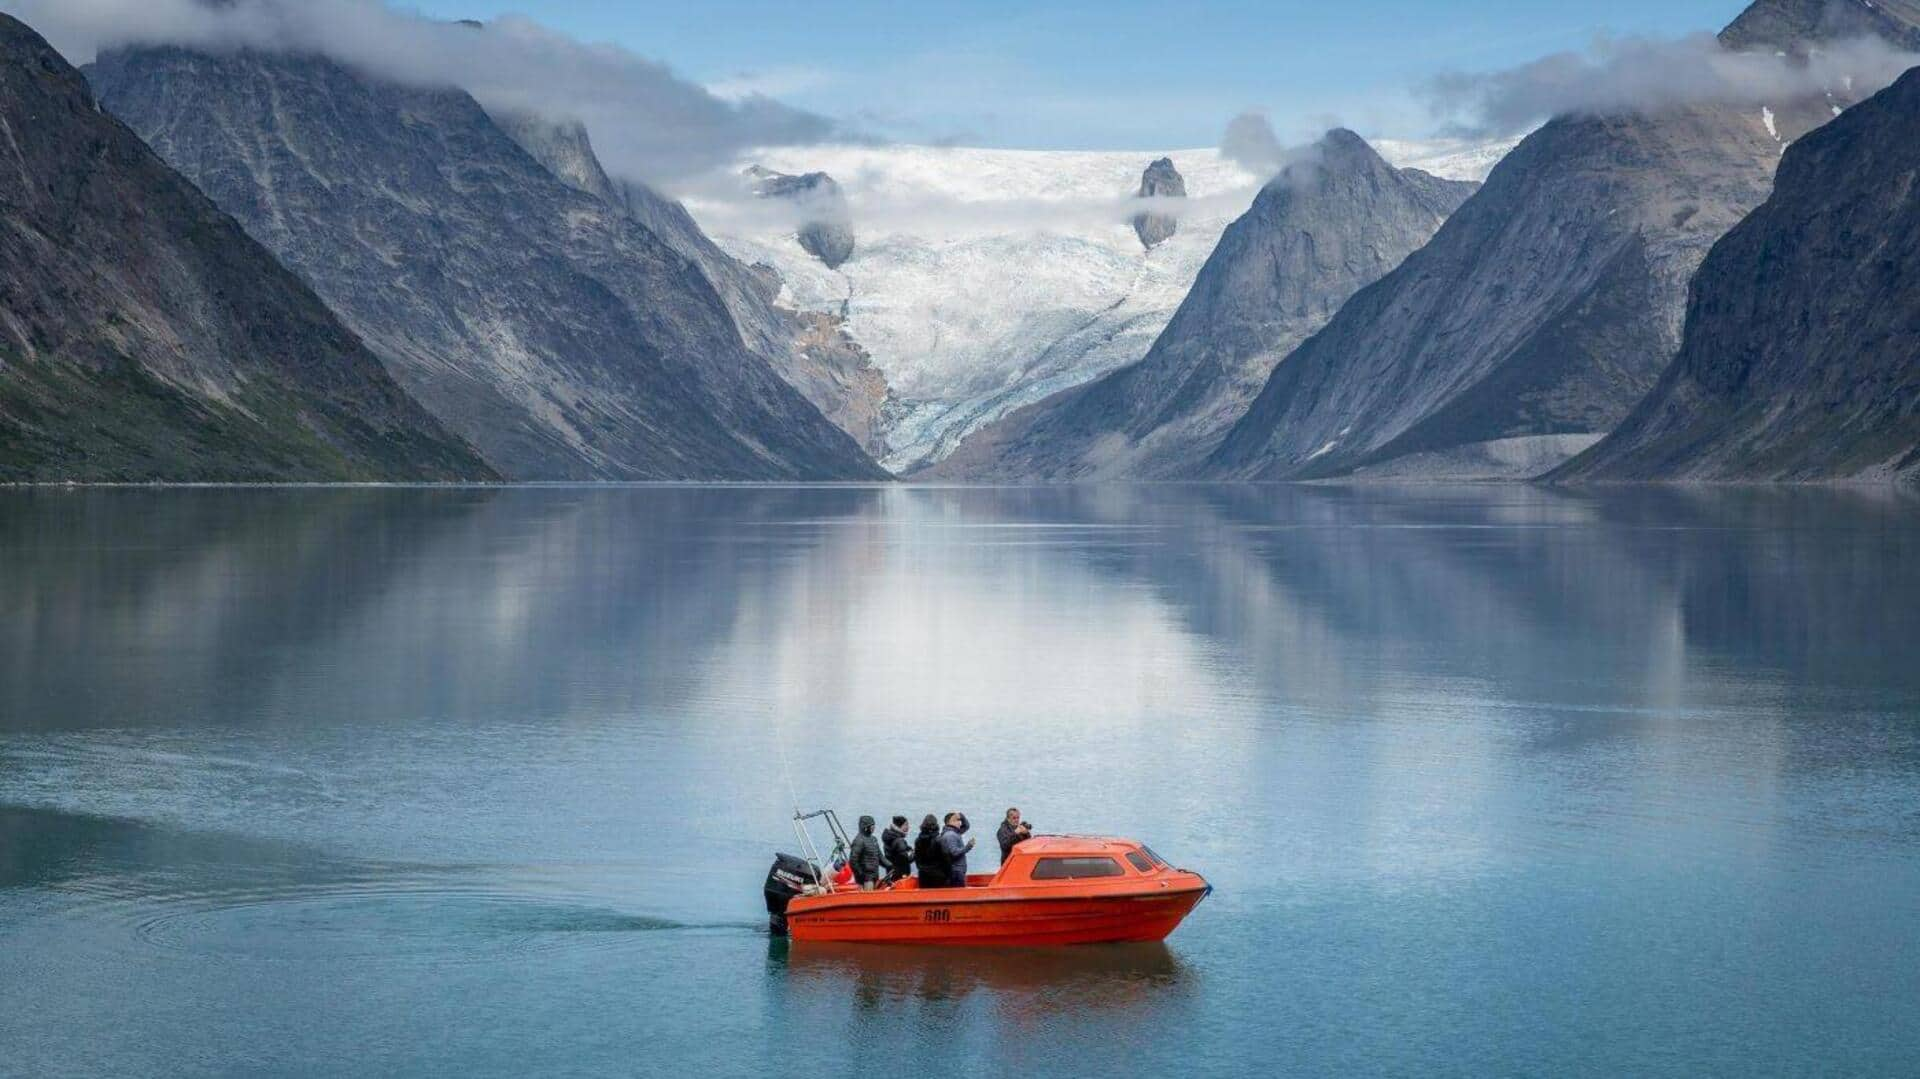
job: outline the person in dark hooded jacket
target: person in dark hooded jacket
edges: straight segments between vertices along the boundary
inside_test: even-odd
[[[883,861],[883,853],[880,843],[874,836],[875,821],[871,815],[862,815],[858,822],[858,833],[853,839],[849,853],[849,859],[855,880],[863,890],[869,890],[878,882]]]
[[[921,823],[913,846],[914,862],[919,883],[922,888],[944,887],[947,879],[946,865],[938,845],[940,826],[936,816],[927,814]]]
[[[910,876],[914,856],[913,848],[907,837],[908,819],[903,815],[894,815],[889,827],[883,831],[881,837],[883,853],[887,866],[886,882],[891,883]]]

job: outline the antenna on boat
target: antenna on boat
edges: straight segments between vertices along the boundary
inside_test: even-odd
[[[820,854],[805,826],[805,822],[812,817],[821,815],[819,811],[809,814],[802,810],[793,778],[785,736],[785,722],[775,724],[775,738],[781,761],[783,774],[793,806],[793,824],[796,836],[806,852],[807,862],[817,886],[828,886],[819,871]],[[837,819],[831,819],[832,830],[838,830]]]
[[[776,726],[776,742],[779,749],[783,773],[792,803],[794,813],[797,817],[802,811],[793,779],[784,734],[784,721]]]

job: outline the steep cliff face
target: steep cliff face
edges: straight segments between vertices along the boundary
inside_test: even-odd
[[[1686,282],[1711,243],[1764,197],[1779,148],[1757,114],[1700,107],[1656,116],[1558,118],[1524,140],[1425,246],[1379,282],[1361,291],[1318,333],[1284,361],[1211,460],[1219,475],[1300,478],[1340,475],[1414,454],[1431,454],[1520,437],[1596,435],[1610,429],[1652,384],[1678,344]]]
[[[605,177],[558,177],[531,157],[465,93],[385,84],[317,57],[253,53],[201,54],[172,47],[106,52],[91,71],[102,101],[300,275],[371,345],[402,385],[504,473],[518,479],[836,479],[880,476],[870,459],[745,345],[724,301],[699,267],[629,212],[583,191]]]
[[[1258,392],[1277,361],[1328,320],[1354,292],[1385,274],[1425,243],[1477,184],[1437,179],[1417,170],[1393,168],[1354,133],[1336,129],[1263,189],[1248,212],[1227,228],[1179,309],[1143,360],[1028,407],[979,432],[929,475],[1011,479],[1173,478],[1193,473]]]
[[[699,266],[717,290],[750,348],[765,358],[782,377],[876,460],[886,451],[879,433],[888,392],[887,382],[866,351],[847,332],[843,313],[797,309],[787,301],[780,273],[764,263],[746,264],[721,250],[681,204],[637,183],[623,183],[626,209]]]
[[[586,130],[579,123],[557,122],[534,116],[495,115],[495,119],[518,144],[563,182],[631,215],[699,269],[725,305],[745,344],[873,457],[884,451],[877,433],[888,388],[866,352],[845,333],[843,317],[825,312],[798,311],[780,302],[782,284],[776,271],[765,265],[750,266],[724,253],[700,228],[682,204],[639,182],[611,180],[598,159]]]
[[[1689,280],[1712,244],[1766,197],[1783,146],[1829,119],[1845,105],[1845,88],[1756,108],[1693,106],[1642,114],[1560,117],[1522,141],[1426,248],[1358,296],[1282,365],[1209,462],[1213,475],[1309,479],[1372,473],[1483,478],[1524,476],[1564,459],[1611,430],[1652,387],[1679,346]],[[1804,55],[1832,34],[1885,29],[1897,43],[1913,26],[1906,14],[1859,0],[1761,0],[1726,28],[1724,45]]]
[[[609,177],[594,149],[590,134],[579,121],[555,120],[533,113],[496,110],[488,110],[488,116],[499,129],[558,179],[574,189],[614,205],[623,206],[629,201],[626,187]]]
[[[1170,158],[1162,157],[1152,162],[1143,173],[1136,198],[1185,198],[1187,193],[1184,180]],[[1178,230],[1178,218],[1170,214],[1149,211],[1134,215],[1132,225],[1143,246],[1150,249],[1172,237]]]
[[[436,480],[492,477],[477,455],[406,396],[371,354],[304,284],[119,122],[98,110],[84,78],[23,23],[0,17],[0,356],[0,479],[121,481]]]
[[[1566,480],[1815,480],[1920,476],[1920,68],[1788,149],[1770,198],[1715,246],[1693,281],[1682,349],[1658,385],[1611,436],[1556,474]]]

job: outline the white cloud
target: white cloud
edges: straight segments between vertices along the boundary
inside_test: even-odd
[[[317,53],[391,80],[417,85],[461,86],[488,107],[581,121],[588,127],[610,172],[654,181],[690,174],[730,159],[747,146],[810,143],[834,135],[836,125],[822,116],[790,107],[747,89],[729,100],[675,74],[669,67],[613,45],[583,43],[521,17],[504,17],[478,28],[401,13],[379,0],[18,0],[9,6],[73,62],[86,63],[101,50],[122,46],[172,44],[208,50],[245,49]]]
[[[1488,134],[1517,132],[1552,116],[1566,114],[1605,114],[1649,110],[1695,104],[1758,105],[1788,101],[1846,87],[1861,95],[1874,92],[1920,61],[1920,55],[1903,52],[1879,39],[1863,38],[1825,44],[1804,58],[1759,52],[1737,52],[1721,47],[1713,36],[1699,33],[1673,41],[1638,37],[1597,40],[1587,52],[1559,52],[1514,68],[1490,73],[1452,73],[1435,78],[1426,89],[1433,111],[1469,130]]]
[[[715,96],[730,101],[739,101],[756,97],[780,98],[807,93],[833,84],[838,80],[834,73],[816,68],[800,66],[785,66],[754,72],[742,72],[706,83],[705,88]]]

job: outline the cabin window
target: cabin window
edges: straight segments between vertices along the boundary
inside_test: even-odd
[[[1150,873],[1155,869],[1152,860],[1140,851],[1129,851],[1126,855],[1128,861],[1141,873]]]
[[[1155,864],[1162,867],[1166,867],[1169,864],[1160,856],[1149,847],[1142,845],[1140,851],[1146,855]]]
[[[1108,857],[1041,857],[1031,871],[1031,880],[1055,880],[1119,876],[1124,875],[1124,870],[1115,859]]]

